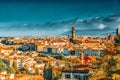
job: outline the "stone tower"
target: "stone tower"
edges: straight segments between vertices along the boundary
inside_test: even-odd
[[[120,29],[119,27],[116,31],[116,34],[119,38],[120,36]]]
[[[76,32],[75,27],[72,27],[72,32],[71,30],[72,34],[72,41],[76,36]]]

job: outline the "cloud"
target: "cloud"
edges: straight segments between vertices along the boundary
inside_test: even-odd
[[[101,24],[98,26],[98,29],[104,29],[106,26],[107,25]]]
[[[70,34],[71,28],[72,26],[76,26],[75,27],[78,33],[76,34],[79,35],[83,35],[84,32],[84,35],[88,35],[89,34],[93,35],[93,34],[97,35],[101,35],[103,33],[107,33],[105,32],[109,33],[110,31],[110,33],[115,31],[120,25],[120,21],[118,21],[120,18],[120,13],[119,15],[117,14],[118,15],[113,15],[106,17],[101,17],[86,19],[81,19],[77,18],[69,20],[58,22],[48,22],[44,24],[31,24],[23,23],[25,24],[9,23],[0,23],[0,29],[1,27],[0,32],[1,32],[0,35],[4,35],[1,33],[3,32],[6,36],[10,34],[14,36],[15,35],[15,36],[20,34],[21,35],[27,35],[31,36],[33,35],[37,36],[42,35],[60,35],[66,33],[67,33],[67,34],[66,35]],[[9,29],[9,34],[8,32]],[[16,34],[14,34],[15,32]],[[68,33],[67,32],[70,32]]]

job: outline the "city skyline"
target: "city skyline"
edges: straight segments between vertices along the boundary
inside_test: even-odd
[[[65,0],[21,0],[10,0],[12,1],[6,0],[0,0],[0,36],[39,36],[43,35],[43,36],[47,35],[50,36],[50,35],[54,36],[63,35],[70,31],[72,26],[75,26],[77,30],[84,31],[88,31],[91,33],[96,30],[100,32],[101,33],[96,33],[97,35],[101,35],[106,29],[108,34],[112,32],[117,28],[119,27],[119,19],[120,15],[116,15],[119,17],[117,18],[112,16],[114,19],[114,21],[110,23],[104,20],[104,18],[108,19],[108,21],[111,20],[111,15],[115,15],[120,13],[120,1],[118,0],[110,0],[112,1],[106,0],[69,0],[71,1]],[[77,35],[86,35],[90,33],[83,34],[81,33]],[[99,17],[101,21],[96,21],[98,18]],[[81,22],[83,21],[88,21],[85,23]],[[113,24],[112,25],[112,26],[109,25]],[[93,35],[95,35],[94,34],[90,34]]]

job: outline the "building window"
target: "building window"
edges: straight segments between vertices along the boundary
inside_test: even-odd
[[[71,78],[70,74],[65,74],[65,78]]]
[[[83,79],[84,80],[88,80],[88,76],[84,76]]]
[[[76,79],[79,79],[79,75],[74,75],[75,80]]]

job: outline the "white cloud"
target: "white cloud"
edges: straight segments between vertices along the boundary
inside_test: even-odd
[[[98,29],[104,29],[106,26],[107,25],[101,24],[98,26]]]
[[[24,24],[22,25],[27,26],[29,24]]]

